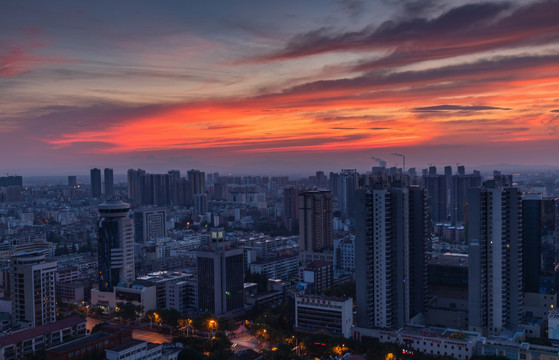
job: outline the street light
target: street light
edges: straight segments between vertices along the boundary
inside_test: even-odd
[[[295,339],[296,345],[295,349],[296,351],[297,356],[300,356],[300,353],[298,345],[298,339],[294,336],[292,336],[292,339]]]
[[[216,328],[217,330],[217,321],[213,320],[212,318],[210,321],[209,319],[209,325],[208,323],[209,330],[213,331],[212,332],[213,335]]]

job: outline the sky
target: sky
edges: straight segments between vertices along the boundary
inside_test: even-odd
[[[196,168],[208,171],[269,174],[309,173],[354,168],[363,171],[378,164],[371,157],[383,158],[389,166],[402,165],[402,159],[392,153],[405,154],[407,168],[464,164],[468,167],[503,163],[525,165],[559,165],[559,1],[346,0],[199,0],[39,1],[4,1],[0,15],[0,172],[24,175],[83,174],[93,167],[112,167],[119,174],[130,168],[142,168],[150,172]]]

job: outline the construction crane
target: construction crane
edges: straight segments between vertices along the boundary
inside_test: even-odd
[[[379,158],[373,156],[370,158],[378,162],[379,166],[383,168],[387,167],[386,166],[386,161],[383,160]]]
[[[402,157],[403,161],[403,172],[405,172],[405,155],[398,153],[392,153],[391,155],[395,156]]]

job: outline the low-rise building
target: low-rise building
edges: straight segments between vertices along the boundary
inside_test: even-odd
[[[140,340],[134,339],[113,347],[105,349],[106,359],[109,360],[152,360],[161,359],[162,353],[162,346],[159,344],[155,344]]]
[[[108,311],[115,311],[118,302],[131,302],[135,305],[141,305],[144,312],[156,309],[156,286],[146,286],[133,284],[132,287],[127,287],[115,286],[112,292],[107,292],[99,291],[99,289],[91,289],[91,302],[92,306],[96,306]]]
[[[433,356],[450,356],[458,360],[465,360],[470,358],[476,354],[476,346],[481,337],[481,333],[453,329],[413,326],[408,325],[396,331],[384,329],[371,329],[355,327],[352,329],[354,339],[359,340],[364,337],[368,337],[376,339],[381,342],[395,342],[405,345],[405,350],[408,354],[412,354],[415,350]]]
[[[114,347],[132,340],[132,329],[109,325],[105,325],[101,327],[100,331],[88,336],[78,339],[50,348],[46,352],[47,360],[79,360],[86,357],[93,358],[102,358],[105,349]]]
[[[298,254],[294,256],[283,256],[271,259],[267,259],[254,262],[250,264],[251,273],[258,273],[263,275],[269,279],[276,279],[289,280],[297,277],[299,266],[299,259]]]
[[[320,330],[327,330],[333,334],[343,336],[347,338],[351,337],[351,328],[353,325],[353,298],[342,298],[306,295],[308,296],[296,296],[295,301],[295,329],[303,331],[312,332]]]
[[[80,337],[85,335],[86,329],[86,321],[78,315],[40,326],[15,332],[0,338],[0,360],[11,360],[20,359],[27,355],[34,354],[36,351],[44,349],[54,345],[60,344],[71,337]]]

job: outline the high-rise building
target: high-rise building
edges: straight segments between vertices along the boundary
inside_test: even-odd
[[[128,285],[135,280],[134,253],[134,222],[129,216],[130,205],[121,201],[111,201],[99,205],[99,213],[100,217],[97,223],[98,227],[98,255],[99,277],[99,291],[104,292],[112,292],[114,286],[121,285]]]
[[[464,174],[465,170],[464,166],[459,166],[458,174],[452,176],[451,197],[450,209],[451,213],[451,222],[455,225],[463,224],[465,219],[465,208],[467,203],[468,189],[482,186],[481,185],[481,176],[478,171],[474,171],[473,174]]]
[[[201,312],[209,312],[216,315],[224,314],[244,307],[244,253],[242,248],[233,248],[230,243],[223,238],[223,229],[212,229],[210,243],[205,251],[197,251],[198,290],[198,310]]]
[[[432,220],[436,222],[443,222],[448,220],[447,208],[449,191],[449,186],[447,182],[450,178],[447,172],[447,168],[445,168],[445,175],[438,175],[437,170],[435,166],[429,167],[429,172],[427,176],[424,176],[424,182],[426,190],[427,190],[428,198],[429,213]]]
[[[94,168],[90,170],[90,176],[91,196],[94,197],[100,197],[101,195],[101,173],[100,169],[96,168]]]
[[[332,193],[328,190],[310,190],[299,192],[299,219],[300,249],[301,253],[308,252],[314,252],[333,247],[333,229],[332,206]]]
[[[289,231],[293,231],[298,228],[298,198],[299,192],[297,188],[291,187],[287,187],[283,189],[283,221],[284,225]]]
[[[22,176],[2,176],[4,177],[0,177],[0,187],[9,187],[13,186],[22,187],[23,185]]]
[[[28,252],[16,254],[12,257],[11,290],[12,308],[12,314],[14,322],[29,322],[33,326],[45,325],[56,321],[56,306],[55,277],[57,269],[57,263],[53,261],[47,261],[43,252]]]
[[[355,192],[358,187],[358,179],[359,175],[355,169],[342,169],[341,175],[339,179],[341,183],[340,190],[340,197],[338,200],[339,205],[342,216],[346,218],[353,218],[354,214],[354,201]]]
[[[193,196],[197,194],[201,194],[205,192],[205,173],[201,171],[193,169],[188,171],[187,172],[187,177],[191,187]]]
[[[494,182],[486,182],[483,187],[469,189],[468,196],[467,221],[469,252],[468,294],[469,308],[469,328],[487,335],[498,335],[505,329],[515,329],[521,321],[524,314],[523,308],[522,263],[522,216],[521,193],[517,188],[500,188],[495,186]]]
[[[365,328],[387,328],[398,329],[424,310],[426,280],[425,247],[427,235],[426,216],[426,195],[424,190],[417,187],[391,187],[359,190],[356,194],[356,237],[355,243],[356,265],[356,278],[357,326]]]
[[[68,176],[68,187],[76,187],[77,185],[77,177],[75,176]]]
[[[114,184],[113,169],[108,168],[104,168],[104,193],[106,198],[110,198],[113,194],[114,190]]]
[[[204,193],[200,193],[202,194],[198,194],[194,195],[194,213],[199,216],[203,216],[207,213],[208,209],[207,202],[207,195]]]
[[[559,234],[559,200],[552,198],[543,198],[539,195],[527,194],[522,201],[523,233],[523,242],[522,246],[523,256],[523,273],[524,301],[526,316],[530,318],[547,318],[549,311],[557,307],[557,292],[559,288],[559,275],[556,270],[556,266],[559,262],[559,246],[557,242]]]
[[[559,288],[559,276],[556,271],[555,266],[559,263],[557,242],[559,233],[559,200],[552,198],[541,198],[541,196],[532,196],[528,195],[522,200],[523,208],[522,212],[523,218],[523,269],[524,287],[527,292],[539,292],[547,294],[556,293]]]
[[[141,203],[142,181],[142,176],[146,174],[146,171],[141,169],[133,170],[135,169],[129,169],[127,173],[128,193],[128,198],[135,203]]]
[[[135,241],[139,243],[144,243],[152,239],[164,237],[166,236],[166,212],[164,208],[152,208],[146,207],[134,211]]]

